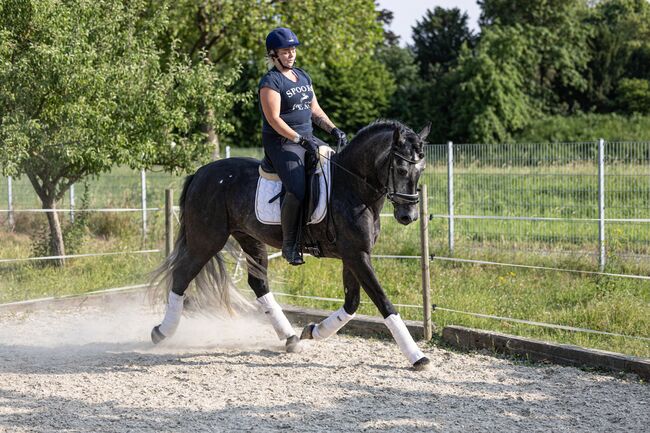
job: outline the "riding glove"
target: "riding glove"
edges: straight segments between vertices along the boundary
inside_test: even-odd
[[[310,136],[306,137],[300,136],[299,143],[298,143],[301,147],[305,148],[307,152],[310,152],[314,154],[318,154],[318,144],[314,138]]]
[[[346,134],[341,130],[337,128],[333,128],[331,132],[330,133],[337,141],[337,148],[340,147],[344,147],[348,144]]]

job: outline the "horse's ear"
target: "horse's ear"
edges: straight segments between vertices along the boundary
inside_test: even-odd
[[[425,141],[429,134],[431,129],[431,122],[429,122],[418,134],[421,140],[424,141]]]
[[[394,147],[399,145],[400,144],[401,134],[401,128],[397,127],[394,129],[393,140],[393,145]]]

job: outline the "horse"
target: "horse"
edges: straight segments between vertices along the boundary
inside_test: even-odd
[[[269,288],[267,276],[268,259],[267,245],[279,249],[283,243],[280,225],[263,224],[257,220],[254,206],[260,161],[250,158],[230,158],[218,160],[203,166],[186,178],[180,198],[180,224],[173,251],[153,274],[152,282],[162,297],[168,294],[165,315],[161,323],[152,330],[151,339],[156,344],[174,334],[183,311],[185,291],[194,279],[195,302],[220,303],[231,311],[246,303],[230,282],[222,253],[231,237],[235,239],[245,254],[249,285],[255,295],[258,308],[263,311],[281,340],[286,340],[286,352],[298,352],[304,339],[322,340],[332,336],[354,317],[360,303],[361,286],[378,309],[401,351],[415,370],[426,370],[431,362],[420,350],[376,277],[371,261],[371,253],[380,233],[380,213],[387,198],[394,206],[393,216],[401,225],[408,225],[418,219],[418,182],[425,165],[424,145],[430,126],[426,126],[418,133],[398,121],[378,120],[361,129],[348,145],[331,157],[332,176],[327,218],[309,228],[312,237],[319,241],[322,257],[341,259],[343,264],[342,275],[345,296],[343,306],[318,324],[309,323],[298,337]]]

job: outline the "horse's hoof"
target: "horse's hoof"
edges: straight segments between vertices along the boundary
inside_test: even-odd
[[[301,340],[309,339],[313,339],[313,331],[316,325],[315,323],[309,323],[308,325],[304,327],[300,337]]]
[[[153,328],[151,332],[151,339],[154,344],[158,344],[166,338],[165,335],[160,332],[159,327],[161,325],[158,325]]]
[[[293,335],[286,340],[286,352],[289,353],[298,353],[302,351],[302,347],[300,344],[300,339],[295,335]]]
[[[413,364],[413,367],[415,371],[426,371],[432,368],[431,362],[427,357],[423,357],[417,361]]]

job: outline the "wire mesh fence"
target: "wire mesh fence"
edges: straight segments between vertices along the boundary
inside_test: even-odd
[[[503,325],[504,317],[560,324],[647,338],[643,308],[650,266],[650,163],[650,143],[596,143],[430,145],[426,148],[427,166],[420,182],[428,185],[430,251],[438,258],[431,272],[438,324],[452,323],[491,328],[496,325],[465,319],[470,316],[488,315],[502,327],[498,330],[516,332],[512,327]],[[146,280],[146,274],[163,259],[165,225],[163,208],[166,188],[173,188],[177,200],[185,177],[162,172],[147,172],[143,178],[139,171],[121,168],[76,187],[73,207],[69,196],[59,205],[64,225],[72,224],[69,208],[92,216],[85,222],[92,233],[89,244],[78,247],[65,270],[57,273],[32,261],[34,244],[5,235],[0,262],[0,292],[7,299],[28,299],[35,296],[62,295],[80,290],[138,284]],[[384,289],[405,318],[420,319],[421,305],[418,223],[403,227],[392,216],[392,207],[387,203],[381,221],[382,233],[373,252],[375,269]],[[283,260],[272,260],[270,274],[273,289],[299,299],[302,305],[332,309],[340,308],[341,262],[311,259],[308,266],[288,270]],[[611,307],[617,311],[641,305],[637,310],[612,315],[595,301],[604,288],[580,284],[580,279],[542,278],[538,274],[519,272],[529,268],[540,269],[549,276],[559,269],[603,276],[638,276],[620,283],[622,289],[608,292],[608,305],[615,296],[626,298]],[[41,205],[26,179],[12,180],[13,209],[23,238],[36,227],[44,240],[45,213],[22,212]],[[0,210],[7,210],[8,194],[6,178],[0,178]],[[235,278],[245,285],[244,270],[240,263],[232,262]],[[262,157],[261,149],[251,149],[242,154],[233,149],[232,156]],[[469,264],[489,264],[491,271],[478,276]],[[593,308],[576,314],[575,303],[588,304],[595,299]],[[645,354],[647,349],[621,345],[619,350]],[[363,302],[360,313],[377,314],[373,305]],[[7,229],[7,212],[0,212],[0,232]],[[147,237],[141,236],[144,207],[147,211]],[[595,319],[600,317],[619,318],[604,324]],[[606,269],[600,273],[603,245]],[[588,343],[578,337],[567,342],[578,344]],[[554,285],[568,290],[551,291]]]
[[[582,142],[577,143],[493,144],[444,144],[426,146],[427,167],[421,181],[428,185],[431,220],[429,227],[432,251],[435,255],[465,259],[489,260],[515,264],[557,266],[569,269],[610,271],[646,275],[650,265],[650,142]],[[164,189],[181,190],[184,176],[151,170],[144,175],[135,170],[119,168],[75,186],[74,195],[67,194],[59,206],[65,218],[72,219],[74,214],[68,211],[119,209],[131,212],[121,218],[123,224],[142,225],[141,231],[147,231],[164,203]],[[13,179],[10,189],[6,177],[0,185],[0,225],[8,227],[10,194],[14,220],[34,227],[34,219],[45,221],[44,215],[39,217],[20,215],[23,210],[40,208],[40,202],[26,177]],[[377,246],[383,254],[404,255],[414,254],[417,249],[416,233],[405,235],[409,231],[391,230],[389,225],[381,237],[393,239],[391,247]],[[262,157],[262,149],[232,149],[232,156]],[[413,238],[412,249],[409,242],[395,242],[395,236]],[[405,245],[391,252],[396,245]]]
[[[456,144],[432,145],[427,148],[428,167],[422,181],[428,184],[430,195],[430,208],[433,215],[431,235],[434,252],[459,258],[501,260],[519,264],[541,264],[588,269],[613,270],[646,274],[650,263],[648,255],[650,244],[650,143],[586,142],[581,143],[493,144]]]

